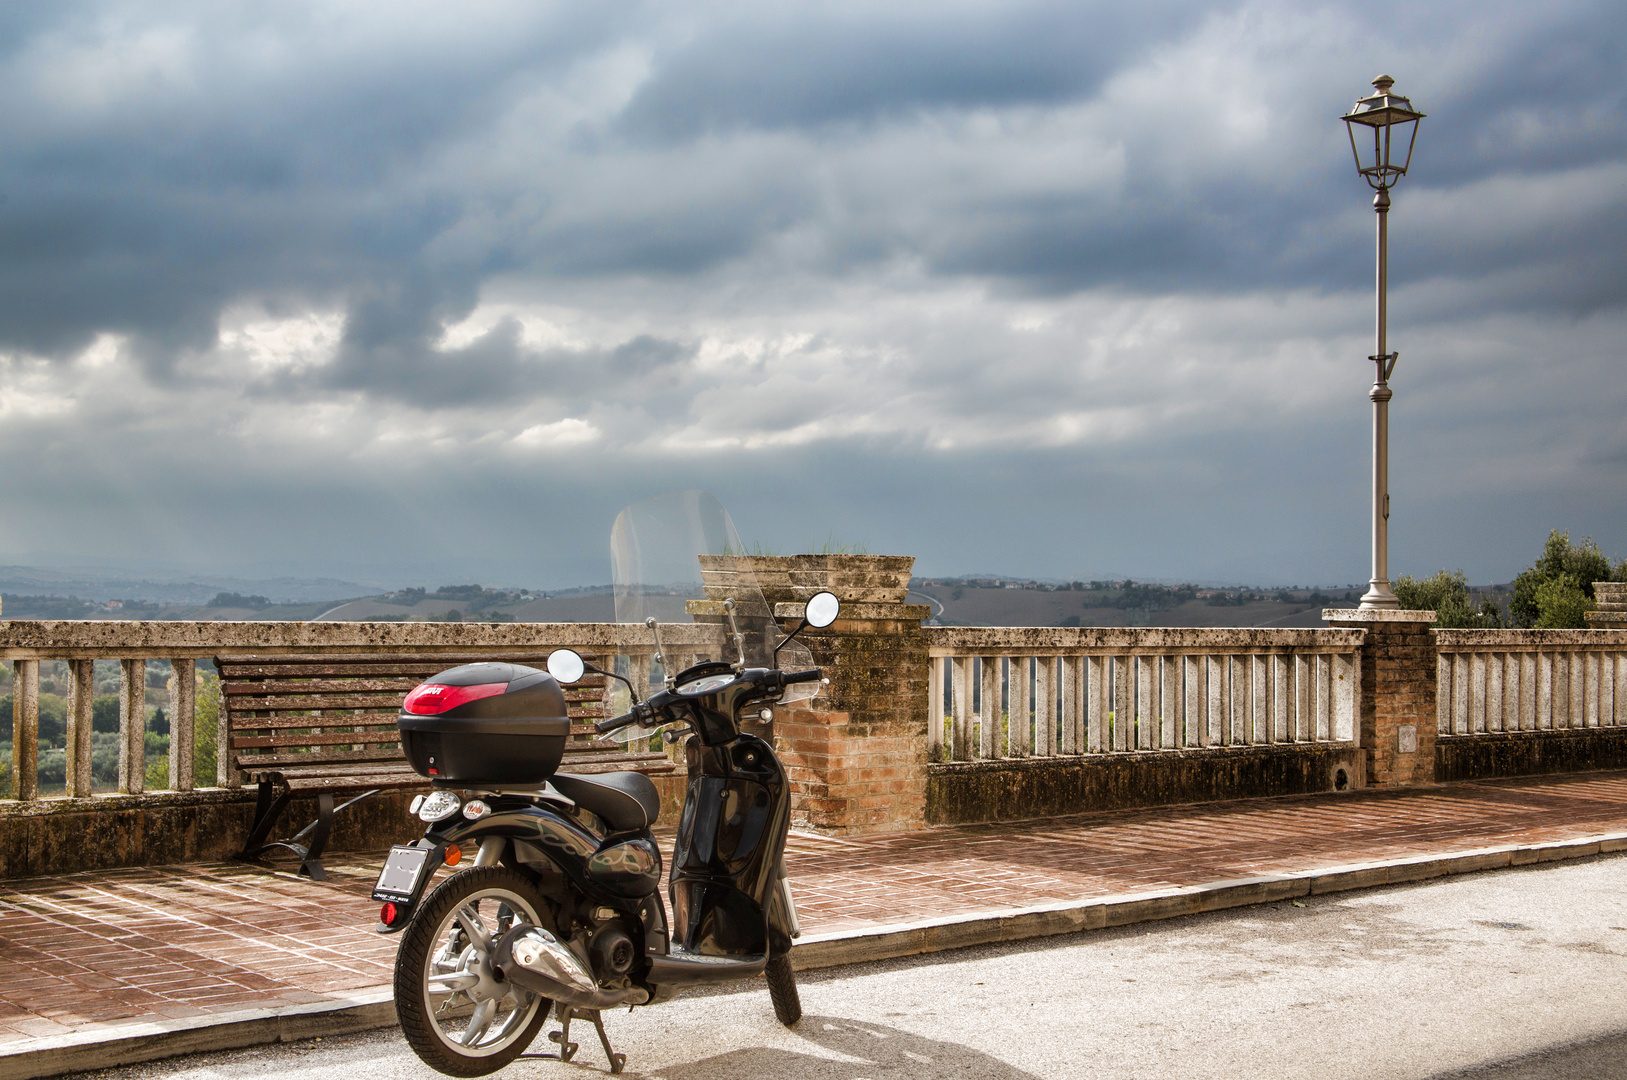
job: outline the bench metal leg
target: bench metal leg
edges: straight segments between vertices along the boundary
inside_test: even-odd
[[[258,792],[255,824],[243,851],[237,857],[241,859],[253,859],[273,848],[283,848],[298,856],[301,862],[298,874],[320,881],[327,879],[320,859],[330,837],[335,815],[358,802],[377,794],[381,788],[367,791],[337,806],[331,793],[321,792],[317,793],[318,817],[286,841],[268,841],[267,837],[278,816],[294,794],[289,789],[273,799],[270,782],[262,781]],[[309,837],[307,844],[299,843]]]
[[[335,808],[332,794],[324,792],[318,794],[318,818],[313,822],[314,830],[308,849],[303,853],[299,874],[318,881],[325,880],[325,872],[319,859],[330,836]]]
[[[248,837],[243,848],[236,857],[241,860],[254,859],[272,845],[267,843],[267,839],[278,818],[292,797],[292,791],[286,789],[274,794],[274,784],[268,780],[261,780],[258,784],[255,814]]]

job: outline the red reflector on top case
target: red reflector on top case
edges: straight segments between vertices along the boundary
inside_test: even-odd
[[[431,715],[443,713],[471,701],[502,694],[507,690],[508,683],[495,683],[464,686],[447,686],[425,682],[407,695],[403,704],[403,711],[417,715]]]

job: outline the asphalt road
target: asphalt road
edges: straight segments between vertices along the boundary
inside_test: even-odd
[[[988,947],[801,975],[805,1019],[792,1031],[777,1026],[761,982],[745,990],[686,996],[664,1006],[606,1017],[613,1042],[629,1059],[625,1077],[672,1080],[898,1080],[1068,1078],[1448,1078],[1509,1080],[1627,1078],[1627,856],[1462,877],[1424,885],[1350,893],[1003,947]],[[272,1074],[306,1080],[366,1080],[431,1076],[392,1031],[203,1056],[94,1074],[99,1077],[241,1078]],[[581,1052],[575,1063],[526,1058],[504,1070],[503,1077],[549,1080],[607,1075],[590,1027],[578,1025]]]

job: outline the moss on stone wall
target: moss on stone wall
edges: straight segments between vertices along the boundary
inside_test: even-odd
[[[1075,757],[932,764],[928,766],[927,822],[936,825],[1029,819],[1094,811],[1357,789],[1361,783],[1356,752],[1348,748],[1292,745]]]

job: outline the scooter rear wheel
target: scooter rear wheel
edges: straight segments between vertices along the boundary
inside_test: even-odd
[[[803,1014],[789,954],[783,953],[772,958],[766,966],[765,973],[776,1017],[783,1025],[790,1027],[797,1023]]]
[[[521,920],[553,930],[552,912],[531,882],[515,870],[492,865],[460,871],[441,883],[427,898],[403,934],[395,968],[394,994],[400,1026],[411,1048],[427,1064],[443,1074],[464,1077],[484,1076],[507,1066],[528,1047],[547,1018],[552,1001],[510,983],[497,981],[488,958],[495,941]]]

